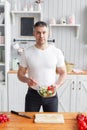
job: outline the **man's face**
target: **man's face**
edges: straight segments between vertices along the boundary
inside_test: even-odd
[[[34,35],[36,39],[36,43],[40,45],[42,45],[46,43],[48,38],[48,28],[44,26],[45,27],[42,26],[38,26],[40,27],[36,27],[34,30]]]

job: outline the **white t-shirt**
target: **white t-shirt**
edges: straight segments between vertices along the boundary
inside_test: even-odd
[[[23,67],[27,67],[29,71],[28,70],[28,75],[36,80],[40,86],[45,86],[46,84],[46,86],[54,84],[56,81],[56,67],[63,67],[65,65],[64,58],[63,54],[62,54],[61,50],[52,45],[49,45],[48,48],[47,48],[44,50],[39,49],[35,47],[35,45],[32,46],[26,49],[23,55],[22,54],[20,65]]]

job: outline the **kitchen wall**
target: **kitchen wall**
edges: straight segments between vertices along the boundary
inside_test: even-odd
[[[44,0],[43,4],[42,2],[41,4],[42,8],[43,20],[47,22],[48,23],[53,18],[55,18],[56,22],[59,23],[59,19],[62,17],[67,17],[73,14],[75,15],[75,22],[76,24],[80,24],[80,30],[78,40],[75,36],[76,32],[76,28],[74,27],[52,27],[52,33],[50,37],[50,38],[55,39],[56,43],[55,41],[54,45],[62,50],[65,56],[65,60],[68,62],[76,63],[75,64],[76,68],[83,69],[87,69],[87,0]],[[27,0],[27,2],[32,3],[35,1],[33,0]],[[22,5],[21,6],[23,7],[25,0],[23,2],[23,0],[21,1]],[[13,9],[13,4],[14,0],[12,0],[12,7]],[[14,30],[14,28],[11,29]],[[14,52],[13,54],[15,54]]]

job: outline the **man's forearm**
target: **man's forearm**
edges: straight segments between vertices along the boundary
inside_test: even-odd
[[[64,82],[66,78],[67,74],[65,72],[64,74],[60,74],[58,78],[58,79],[57,83],[56,81],[57,87],[60,87]]]
[[[24,74],[24,76],[20,76],[18,75],[19,80],[25,83],[27,83],[29,79],[28,80],[28,76],[27,78]]]
[[[22,66],[19,66],[19,69],[17,75],[19,80],[25,83],[29,82],[28,81],[28,77],[26,76],[27,68],[23,68]]]

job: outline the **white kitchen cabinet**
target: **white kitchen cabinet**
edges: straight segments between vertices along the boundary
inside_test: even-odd
[[[10,33],[10,3],[7,1],[6,1],[2,3],[0,1],[0,111],[7,111],[7,73],[9,69],[9,58],[10,60],[9,56],[10,50],[9,52],[10,46],[10,38],[11,40]]]
[[[76,104],[76,111],[85,112],[87,112],[87,75],[78,75],[77,78],[77,92],[76,99],[77,97]]]
[[[7,89],[4,82],[3,82],[1,83],[0,84],[0,111],[4,111],[2,112],[7,111]]]
[[[4,81],[5,79],[5,4],[0,3],[0,82]],[[2,72],[2,77],[1,75]]]
[[[87,96],[87,76],[85,75],[68,75],[66,80],[64,84],[57,90],[59,99],[59,104],[58,102],[59,107],[59,111],[62,112],[62,111],[65,112],[87,112],[87,102],[86,104],[87,100],[86,102]]]
[[[28,86],[27,88],[27,84],[20,81],[19,80],[17,77],[17,74],[8,74],[8,109],[9,111],[13,110],[18,111],[22,111],[20,112],[24,111],[25,103],[25,96],[27,92]]]
[[[68,75],[66,80],[64,84],[59,88],[58,87],[57,93],[58,91],[58,99],[59,97],[58,108],[59,108],[58,111],[61,112],[87,112],[87,102],[86,104],[87,96],[87,76],[85,75]],[[13,74],[9,73],[8,76],[8,93],[9,101],[8,105],[9,107],[9,111],[12,110],[20,111],[24,111],[25,101],[25,97],[27,90],[28,89],[27,84],[24,83],[19,81],[17,77],[17,74]]]
[[[66,112],[75,111],[75,107],[76,93],[75,83],[76,81],[76,76],[72,75],[68,75],[66,80],[64,84],[59,88],[58,87],[57,93],[58,91],[58,99],[59,97],[58,106],[58,111],[62,111]]]
[[[9,72],[8,77],[8,111],[14,110],[17,111],[24,112],[25,110],[24,111],[25,107],[25,96],[27,92],[28,88],[27,84],[20,81],[19,80],[17,77],[17,74],[10,74]],[[42,106],[40,110],[42,112],[43,111]]]
[[[11,40],[10,33],[11,35],[10,30],[10,5],[8,1],[4,2],[6,3],[0,3],[0,71],[3,71],[5,83],[7,82],[7,73],[9,69],[9,65],[10,59],[9,61],[10,53],[9,55],[10,51],[9,52],[10,48],[10,38]]]

